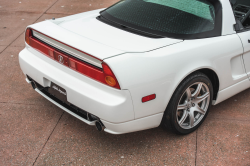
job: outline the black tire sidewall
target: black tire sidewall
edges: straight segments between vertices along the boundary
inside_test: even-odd
[[[211,82],[207,76],[202,73],[198,72],[189,76],[180,83],[173,95],[164,114],[165,122],[169,120],[170,124],[164,124],[165,127],[169,127],[165,125],[171,125],[170,128],[175,132],[178,134],[188,134],[196,130],[203,122],[207,116],[212,102],[213,96],[213,87]],[[190,129],[184,129],[180,127],[177,121],[176,115],[177,109],[178,104],[181,97],[188,87],[196,82],[200,82],[204,83],[208,86],[210,95],[210,100],[209,105],[207,109],[206,113],[201,121],[194,127]]]

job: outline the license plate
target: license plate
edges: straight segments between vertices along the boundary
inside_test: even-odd
[[[48,87],[48,92],[52,95],[54,96],[60,100],[66,103],[68,103],[67,100],[67,93],[65,89],[56,84],[52,82],[51,81],[51,85],[49,89]]]

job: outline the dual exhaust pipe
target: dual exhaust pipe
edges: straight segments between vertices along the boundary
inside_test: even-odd
[[[104,131],[105,127],[102,122],[98,119],[97,121],[96,119],[95,125],[96,129],[101,132],[102,131]],[[34,89],[38,88],[39,89],[41,88],[31,79],[27,79],[30,81],[29,84],[30,82],[33,88]]]
[[[99,118],[94,115],[93,115],[89,113],[87,113],[87,120],[91,121],[95,121],[95,126],[97,130],[101,132],[102,131],[104,131],[105,127],[104,125]]]
[[[31,81],[32,88],[35,89],[37,88],[35,82],[33,81]]]
[[[40,90],[41,90],[45,87],[43,87],[34,81],[29,79],[30,83],[31,84],[33,89],[37,89],[36,88]]]
[[[101,132],[102,131],[104,131],[105,127],[101,121],[99,120],[98,119],[95,123],[96,129]]]

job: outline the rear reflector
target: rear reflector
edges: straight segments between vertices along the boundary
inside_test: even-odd
[[[154,99],[156,98],[156,94],[151,94],[153,95],[146,96],[142,98],[142,101],[143,103]]]
[[[40,41],[33,37],[32,33],[32,29],[28,28],[26,31],[25,35],[25,39],[26,43],[32,47],[37,50],[54,60],[78,72],[98,81],[105,84],[115,88],[120,89],[119,83],[118,82],[114,74],[108,65],[104,62],[102,62],[102,66],[103,68],[101,69],[89,64],[79,60],[64,53]]]

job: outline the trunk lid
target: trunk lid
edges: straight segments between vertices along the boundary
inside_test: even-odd
[[[162,38],[158,39],[145,37],[122,30],[102,22],[96,19],[99,14],[100,9],[94,11],[88,12],[53,20],[46,21],[34,24],[30,27],[38,31],[59,41],[77,49],[81,50],[98,58],[102,60],[110,57],[122,54],[128,52],[145,52],[177,43],[182,42],[183,40],[167,38]]]

